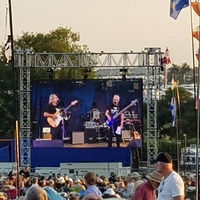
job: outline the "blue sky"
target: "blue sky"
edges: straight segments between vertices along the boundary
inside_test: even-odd
[[[102,51],[107,52],[128,52],[131,50],[136,52],[144,50],[145,47],[160,47],[164,51],[168,46],[173,64],[181,65],[184,61],[192,66],[192,45],[190,11],[189,7],[182,10],[177,20],[170,18],[169,14],[170,0],[83,0],[25,0],[13,0],[12,2],[14,38],[22,35],[22,31],[46,33],[53,29],[55,29],[59,26],[68,27],[72,29],[72,31],[80,33],[81,39],[80,44],[87,44],[91,52],[98,52]],[[1,28],[0,35],[0,43],[4,43],[4,36],[6,32],[5,19],[6,5],[8,0],[0,0],[0,24]],[[198,16],[192,12],[194,29],[198,26]],[[198,48],[198,42],[195,39],[195,52]]]

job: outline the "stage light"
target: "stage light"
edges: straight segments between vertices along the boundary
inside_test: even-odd
[[[126,81],[126,77],[128,70],[127,68],[123,68],[119,70],[122,74],[122,80],[125,81]]]
[[[86,67],[83,71],[83,78],[85,81],[88,77],[88,75],[91,71],[91,69],[87,68]]]
[[[49,79],[52,80],[53,78],[54,71],[53,68],[48,68],[47,71]]]

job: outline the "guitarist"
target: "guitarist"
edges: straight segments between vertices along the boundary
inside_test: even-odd
[[[114,135],[116,138],[116,143],[117,147],[120,147],[120,143],[122,139],[121,131],[119,131],[119,129],[122,130],[124,121],[124,114],[122,113],[114,120],[116,121],[110,124],[112,124],[109,129],[108,132],[108,147],[112,147],[112,139]],[[120,96],[118,95],[114,95],[113,98],[112,103],[107,109],[105,113],[105,117],[106,116],[108,121],[111,122],[113,121],[112,117],[118,113],[121,109],[120,105],[119,104],[120,100]]]
[[[59,101],[60,101],[57,95],[55,94],[51,94],[49,97],[49,103],[43,114],[44,117],[48,118],[52,118],[54,121],[57,117],[57,116],[56,112],[59,107]],[[51,127],[52,139],[62,139],[62,132],[61,123],[56,127],[54,127],[50,125]]]

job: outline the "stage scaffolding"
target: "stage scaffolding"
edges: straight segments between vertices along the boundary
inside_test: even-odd
[[[162,58],[163,54],[159,48],[145,48],[144,51],[138,52],[105,53],[104,52],[96,53],[88,52],[90,53],[35,53],[28,50],[19,51],[15,53],[15,68],[18,68],[19,76],[19,116],[20,128],[19,132],[20,136],[20,166],[31,165],[31,94],[31,88],[30,77],[32,68],[71,68],[115,68],[128,69],[136,67],[145,68],[147,79],[147,132],[147,166],[149,171],[155,167],[151,162],[156,157],[159,135],[157,128],[157,100],[156,96],[159,91],[160,76],[160,71],[162,67]]]

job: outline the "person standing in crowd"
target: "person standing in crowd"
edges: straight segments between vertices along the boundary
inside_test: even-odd
[[[42,188],[38,186],[33,186],[28,189],[24,198],[24,200],[48,200],[48,197],[46,191]]]
[[[139,185],[143,184],[144,182],[145,181],[141,179],[141,175],[137,172],[133,172],[131,175],[131,176],[134,181],[134,187],[132,193],[132,195],[134,195],[135,191]]]
[[[135,193],[132,197],[131,200],[156,200],[156,190],[158,187],[163,178],[163,177],[159,172],[155,171],[146,176],[147,180],[147,181],[140,185],[136,188]]]
[[[25,166],[25,168],[21,170],[20,170],[19,174],[22,176],[23,176],[24,179],[28,180],[30,177],[30,167],[29,166]]]
[[[120,113],[121,108],[119,103],[120,101],[120,96],[118,95],[114,95],[113,98],[112,103],[107,109],[105,113],[105,115],[107,118],[107,123],[109,126],[110,127],[108,131],[108,147],[112,147],[112,141],[113,137],[116,137],[116,143],[117,147],[120,147],[120,143],[122,139],[122,130],[124,122],[124,114],[122,113]]]
[[[51,94],[49,97],[49,103],[47,107],[44,112],[44,117],[46,117],[49,124],[51,128],[52,139],[62,139],[62,134],[61,121],[59,116],[60,112],[59,103],[59,99],[57,95],[55,94]]]
[[[97,178],[95,173],[93,172],[87,172],[84,177],[86,184],[87,188],[84,194],[85,196],[88,195],[94,195],[98,197],[101,197],[102,195],[102,193],[96,185],[96,182]]]
[[[162,152],[160,153],[159,153],[155,161],[156,165],[156,170],[164,176],[164,178],[160,184],[158,188],[158,196],[157,200],[183,200],[184,198],[184,184],[183,180],[179,174],[173,170],[172,157],[166,152]]]
[[[108,179],[109,183],[114,184],[116,182],[118,182],[118,178],[116,174],[114,173],[116,172],[112,172],[111,171],[110,176]]]

